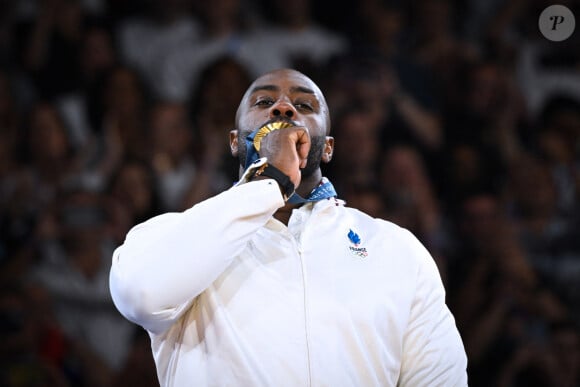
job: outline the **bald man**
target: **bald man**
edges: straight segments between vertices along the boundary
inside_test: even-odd
[[[408,231],[385,220],[373,218],[339,200],[331,182],[323,176],[319,165],[331,161],[335,141],[330,134],[329,110],[322,92],[310,78],[292,69],[282,69],[265,74],[254,81],[245,94],[236,113],[236,129],[229,133],[232,154],[240,159],[240,180],[231,188],[180,213],[163,214],[133,228],[114,253],[110,279],[111,294],[118,309],[125,317],[149,331],[160,384],[167,386],[467,386],[466,355],[455,322],[445,302],[445,291],[437,268],[427,249]]]

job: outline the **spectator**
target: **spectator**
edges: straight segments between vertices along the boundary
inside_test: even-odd
[[[61,116],[54,105],[40,100],[33,107],[28,115],[20,142],[20,166],[11,177],[13,181],[8,185],[12,187],[8,200],[12,201],[12,211],[23,211],[19,214],[25,219],[29,215],[35,216],[40,210],[54,199],[57,191],[75,179],[79,172],[78,158],[74,151],[66,128]]]
[[[329,171],[329,175],[339,191],[344,193],[345,200],[349,201],[350,193],[356,187],[363,187],[378,186],[379,156],[381,151],[380,136],[380,128],[369,112],[360,108],[354,108],[343,112],[334,119],[334,133],[342,140],[337,143],[334,151],[337,157],[333,166],[325,166]],[[359,151],[353,153],[353,144],[357,145]]]
[[[366,71],[378,71],[380,75],[375,84],[380,88],[390,111],[383,132],[383,142],[403,140],[419,147],[425,157],[437,152],[443,143],[439,109],[437,85],[432,78],[438,75],[419,61],[409,51],[404,38],[409,35],[409,18],[403,5],[396,2],[384,2],[373,0],[366,0],[356,7],[358,18],[358,27],[360,31],[351,42],[351,48],[347,54],[370,59],[376,67],[366,69]]]
[[[27,29],[25,44],[21,52],[23,65],[34,82],[35,92],[40,98],[52,98],[75,89],[80,82],[81,77],[78,59],[82,41],[83,29],[87,16],[79,0],[49,0],[40,2],[36,17]]]
[[[554,363],[555,359],[553,353],[549,352],[547,348],[534,342],[521,346],[506,363],[501,372],[498,378],[498,387],[559,387],[563,386],[559,380],[561,376],[558,374]]]
[[[109,26],[104,21],[92,21],[87,23],[82,35],[80,48],[78,53],[79,81],[77,85],[66,93],[58,97],[55,101],[65,120],[70,131],[70,136],[75,148],[90,152],[91,142],[95,141],[89,113],[89,91],[99,87],[98,83],[102,81],[105,74],[118,64],[118,55]]]
[[[110,211],[110,215],[114,229],[113,234],[117,236],[115,240],[120,241],[131,226],[155,215],[161,207],[159,203],[159,196],[155,184],[155,178],[153,169],[149,163],[133,160],[126,160],[120,165],[111,178],[107,193],[109,197],[107,210]]]
[[[448,210],[453,212],[464,198],[481,191],[497,192],[501,190],[503,180],[498,175],[496,162],[488,159],[482,149],[474,145],[466,144],[458,144],[454,146],[449,146],[446,154],[442,157],[444,166],[438,175],[436,189],[438,194],[442,201],[444,207]]]
[[[278,1],[270,2],[255,1],[254,8],[239,0],[221,0],[211,3],[200,2],[196,9],[203,26],[200,38],[189,42],[187,46],[172,52],[167,58],[164,64],[163,86],[168,88],[163,97],[183,101],[195,88],[201,77],[202,67],[222,56],[229,56],[240,62],[247,70],[252,78],[275,68],[294,67],[316,71],[332,57],[344,51],[346,47],[346,39],[338,33],[322,26],[314,17],[309,0],[294,1],[290,3]]]
[[[380,191],[386,203],[386,218],[411,230],[427,247],[432,253],[442,275],[444,282],[446,281],[446,271],[445,252],[447,235],[446,230],[447,226],[432,184],[424,161],[417,150],[407,145],[393,145],[389,147],[381,158],[379,183]]]
[[[135,69],[122,65],[117,65],[104,73],[94,89],[88,91],[88,117],[94,136],[94,140],[85,151],[88,167],[97,181],[96,186],[102,189],[114,171],[119,165],[123,159],[132,159],[147,161],[149,157],[150,138],[147,129],[146,119],[151,100],[151,95],[145,83]]]
[[[555,180],[559,210],[566,212],[573,213],[577,211],[580,188],[577,184],[579,180],[578,166],[580,162],[580,155],[577,150],[580,143],[580,100],[567,95],[557,95],[547,101],[538,120],[538,126],[534,142],[534,147],[547,164]]]
[[[498,197],[485,191],[463,198],[457,218],[456,246],[452,249],[456,254],[450,261],[450,275],[449,286],[452,297],[450,308],[456,313],[457,323],[463,333],[469,360],[470,386],[494,386],[503,366],[521,347],[532,341],[545,339],[547,330],[550,324],[567,316],[568,311],[558,298],[541,280],[527,261],[514,229],[502,209],[502,205]]]
[[[17,284],[13,281],[3,281],[0,291],[0,312],[2,323],[0,346],[0,385],[8,387],[16,387],[50,385],[57,387],[69,387],[69,382],[64,371],[65,351],[66,344],[63,334],[51,320],[52,315],[50,305],[35,302],[29,290],[22,284]],[[31,306],[43,307],[37,309]]]
[[[526,104],[532,118],[538,117],[542,109],[552,97],[564,94],[580,101],[580,76],[577,71],[580,61],[576,48],[580,41],[576,33],[571,38],[555,47],[550,41],[535,39],[529,37],[521,42],[516,52],[515,65],[515,75],[514,79],[522,90],[525,97]],[[534,34],[539,37],[538,33]]]
[[[223,135],[234,128],[234,119],[238,101],[251,81],[248,70],[238,61],[227,55],[209,63],[202,71],[201,81],[188,99],[190,116],[194,126],[195,137],[194,150],[194,156],[199,167],[199,175],[196,183],[191,186],[183,205],[186,208],[230,186],[239,177],[234,172],[238,166],[230,156],[228,143]]]
[[[55,226],[49,234],[38,234],[41,258],[37,266],[32,268],[29,275],[30,280],[46,288],[54,302],[55,318],[65,335],[97,359],[110,374],[122,367],[129,351],[134,326],[126,323],[112,307],[111,297],[107,287],[109,264],[107,256],[111,254],[112,241],[107,233],[107,222],[103,199],[100,195],[80,189],[62,193],[57,204],[48,210],[55,221]]]
[[[160,80],[164,58],[172,52],[184,49],[191,42],[198,38],[200,31],[199,21],[191,14],[191,0],[151,0],[144,5],[140,2],[139,13],[117,21],[117,29],[115,33],[116,41],[120,51],[121,60],[124,65],[134,68],[142,76],[146,86],[155,94],[159,93]]]
[[[347,106],[362,108],[375,120],[375,126],[380,126],[380,133],[379,140],[382,146],[386,146],[393,142],[404,143],[417,147],[424,156],[435,154],[441,145],[441,132],[438,118],[430,113],[397,79],[397,71],[391,64],[373,56],[360,56],[349,55],[336,58],[328,67],[333,69],[333,73],[326,81],[330,90],[329,103],[338,113]]]
[[[259,47],[269,55],[259,59],[264,59],[268,66],[260,65],[255,59],[252,63],[253,76],[275,68],[291,67],[314,75],[335,56],[345,53],[348,46],[348,40],[343,33],[328,28],[315,17],[314,10],[314,2],[310,0],[302,0],[287,2],[279,0],[269,1],[258,0],[257,3],[264,23],[258,26],[255,33],[263,37]]]
[[[459,28],[458,7],[454,7],[455,2],[448,0],[427,1],[423,0],[412,3],[409,10],[409,22],[416,26],[410,33],[410,50],[416,61],[430,70],[438,83],[438,89],[442,90],[452,82],[458,67],[467,60],[476,58],[479,53],[478,47],[464,39]]]
[[[220,0],[209,3],[205,2],[198,2],[194,9],[200,22],[200,32],[198,38],[190,40],[182,46],[175,49],[168,53],[162,64],[162,74],[160,78],[160,95],[163,99],[185,103],[199,87],[199,83],[204,82],[202,72],[222,57],[230,57],[249,69],[250,63],[254,60],[259,63],[266,59],[265,52],[254,47],[251,42],[251,34],[255,17],[248,13],[248,7],[243,7],[241,0]]]
[[[571,387],[579,385],[580,381],[579,369],[580,361],[580,338],[577,325],[568,320],[556,322],[550,326],[548,339],[543,342],[533,342],[522,346],[504,366],[498,382],[498,387],[523,386],[528,387],[532,386],[545,387]]]
[[[161,209],[165,211],[176,211],[182,208],[186,193],[190,186],[196,182],[197,168],[193,155],[193,130],[189,121],[186,107],[182,104],[159,102],[152,107],[150,113],[150,131],[152,148],[151,153],[151,162],[155,176],[156,190],[159,194]]]
[[[455,191],[445,189],[448,184],[461,184],[463,190],[477,185],[482,188],[498,190],[505,180],[505,171],[510,163],[516,160],[531,147],[528,131],[531,127],[520,91],[508,77],[506,68],[492,60],[478,60],[465,65],[465,82],[457,84],[456,90],[458,94],[447,101],[443,117],[446,141],[438,167],[439,181],[444,183],[437,188],[450,202],[454,202]]]
[[[550,328],[550,339],[548,343],[549,349],[555,358],[555,365],[557,376],[555,380],[559,382],[561,386],[576,386],[580,385],[580,332],[578,328],[578,324],[570,320],[565,320],[554,324]]]
[[[580,273],[580,247],[577,236],[578,212],[560,211],[557,187],[549,166],[533,156],[521,160],[510,169],[510,177],[506,195],[510,205],[510,215],[517,226],[518,237],[529,261],[542,279],[556,292],[575,314],[576,318],[580,317],[575,307],[580,301],[580,287],[577,280]]]

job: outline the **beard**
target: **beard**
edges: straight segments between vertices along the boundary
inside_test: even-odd
[[[326,138],[325,136],[313,136],[311,139],[311,146],[307,158],[307,163],[306,167],[301,169],[301,174],[302,178],[307,178],[311,176],[319,169],[325,144]],[[238,135],[238,157],[241,168],[244,169],[245,167],[247,155],[246,142],[246,137],[249,133],[242,133],[239,130]]]
[[[311,147],[308,154],[307,159],[307,164],[305,168],[301,169],[302,178],[307,178],[313,175],[320,167],[322,156],[323,151],[325,146],[325,136],[316,136],[311,138]]]

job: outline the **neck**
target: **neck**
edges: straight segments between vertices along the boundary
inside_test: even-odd
[[[311,175],[302,179],[299,186],[296,189],[296,193],[301,196],[305,198],[311,193],[313,189],[317,187],[320,183],[322,179],[322,173],[320,169],[318,169]]]

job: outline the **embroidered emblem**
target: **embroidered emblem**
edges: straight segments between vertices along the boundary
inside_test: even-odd
[[[359,247],[361,240],[359,235],[351,229],[350,228],[347,236],[353,245],[349,246],[349,250],[355,255],[364,258],[368,256],[367,248],[363,247]]]

